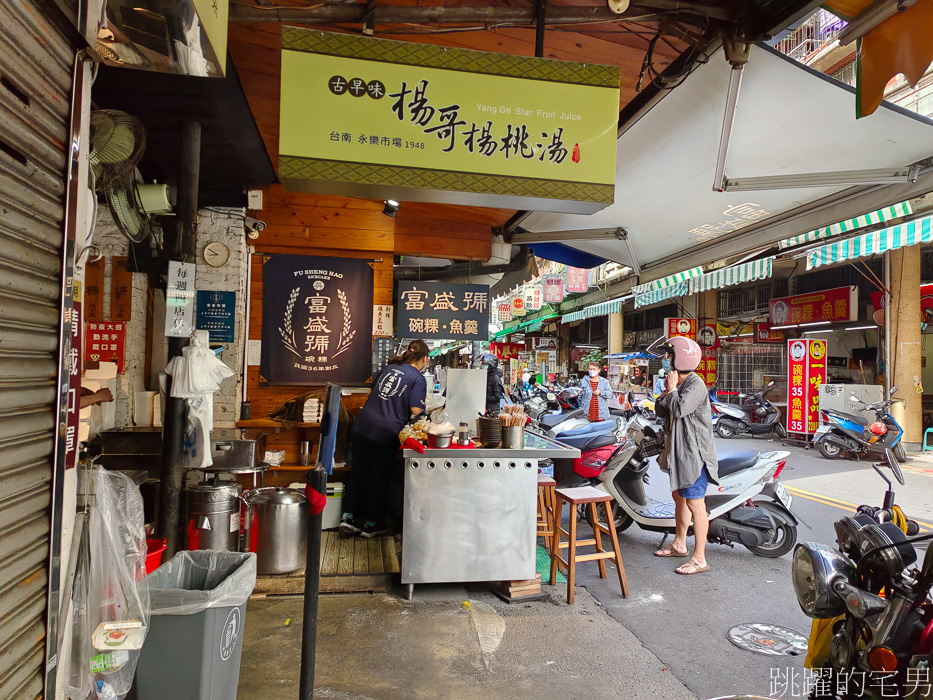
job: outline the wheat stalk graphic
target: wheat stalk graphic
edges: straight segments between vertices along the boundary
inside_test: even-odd
[[[294,307],[300,292],[300,287],[294,289],[289,296],[289,300],[286,306],[284,317],[284,330],[281,326],[278,329],[283,340],[283,343],[288,350],[300,358],[303,356],[298,352],[297,345],[294,338],[294,331],[292,325],[292,319]]]
[[[344,322],[342,330],[340,334],[336,352],[330,357],[335,358],[350,348],[351,343],[356,334],[356,330],[352,329],[352,318],[350,309],[346,295],[343,291],[338,289],[337,293],[343,314]]]

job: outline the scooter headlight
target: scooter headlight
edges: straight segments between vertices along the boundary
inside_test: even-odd
[[[799,605],[808,617],[822,619],[834,617],[845,613],[847,609],[845,602],[833,589],[833,582],[839,579],[849,582],[857,580],[855,567],[849,559],[825,545],[811,542],[796,545],[792,567],[792,578]]]

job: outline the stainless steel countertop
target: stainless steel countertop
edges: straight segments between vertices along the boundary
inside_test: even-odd
[[[438,449],[426,448],[424,454],[411,449],[405,449],[402,454],[406,459],[427,458],[449,459],[454,458],[477,459],[502,458],[519,459],[574,459],[579,458],[581,454],[579,449],[567,446],[549,438],[525,430],[525,447],[521,449],[495,448],[457,449]]]

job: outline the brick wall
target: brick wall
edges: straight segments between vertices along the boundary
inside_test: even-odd
[[[237,374],[223,382],[220,390],[214,394],[214,414],[215,428],[233,427],[239,415],[242,392],[241,386],[246,307],[245,285],[249,256],[244,224],[245,210],[236,208],[200,209],[199,216],[197,246],[197,269],[196,286],[198,290],[217,291],[235,291],[237,295],[235,342],[228,344],[219,357]],[[203,256],[204,247],[214,241],[223,242],[230,250],[230,259],[224,266],[215,268],[206,263]]]
[[[145,366],[147,349],[146,344],[147,296],[148,285],[145,274],[132,273],[131,317],[126,326],[125,372],[117,377],[117,390],[114,397],[116,405],[116,427],[132,426],[134,392],[146,390]],[[106,205],[98,208],[97,223],[93,241],[100,249],[104,257],[105,267],[105,279],[103,293],[103,318],[109,321],[111,310],[112,257],[132,255],[129,242],[113,222],[112,216]]]

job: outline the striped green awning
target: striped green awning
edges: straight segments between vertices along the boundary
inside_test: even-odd
[[[561,319],[561,323],[567,323],[583,319],[593,318],[608,315],[612,313],[622,313],[623,299],[614,299],[583,308],[583,309],[564,315]]]
[[[654,304],[675,297],[685,296],[690,293],[689,282],[685,281],[676,284],[670,285],[658,290],[649,291],[635,296],[635,308]]]
[[[695,277],[683,282],[671,285],[658,290],[650,290],[635,296],[635,302],[636,308],[661,302],[674,297],[685,296],[705,291],[771,277],[774,257],[764,259],[741,264],[718,270]]]
[[[518,332],[532,332],[540,330],[544,322],[557,317],[558,313],[548,313],[547,315],[535,318],[529,319],[515,325],[503,329],[495,334],[495,340],[510,334]]]
[[[637,295],[659,290],[669,286],[679,284],[700,276],[703,274],[703,268],[698,266],[669,276],[640,285],[635,286],[631,289]]]
[[[696,293],[757,280],[771,278],[774,257],[769,257],[764,259],[736,265],[707,273],[690,281],[688,285],[692,293]]]
[[[910,215],[912,210],[908,200],[844,221],[840,222],[780,241],[779,248],[783,249],[810,242],[847,232],[851,232],[867,226],[882,223],[897,218]]]
[[[827,264],[874,255],[916,244],[933,242],[933,217],[927,217],[860,235],[853,238],[828,244],[807,253],[807,270]]]

